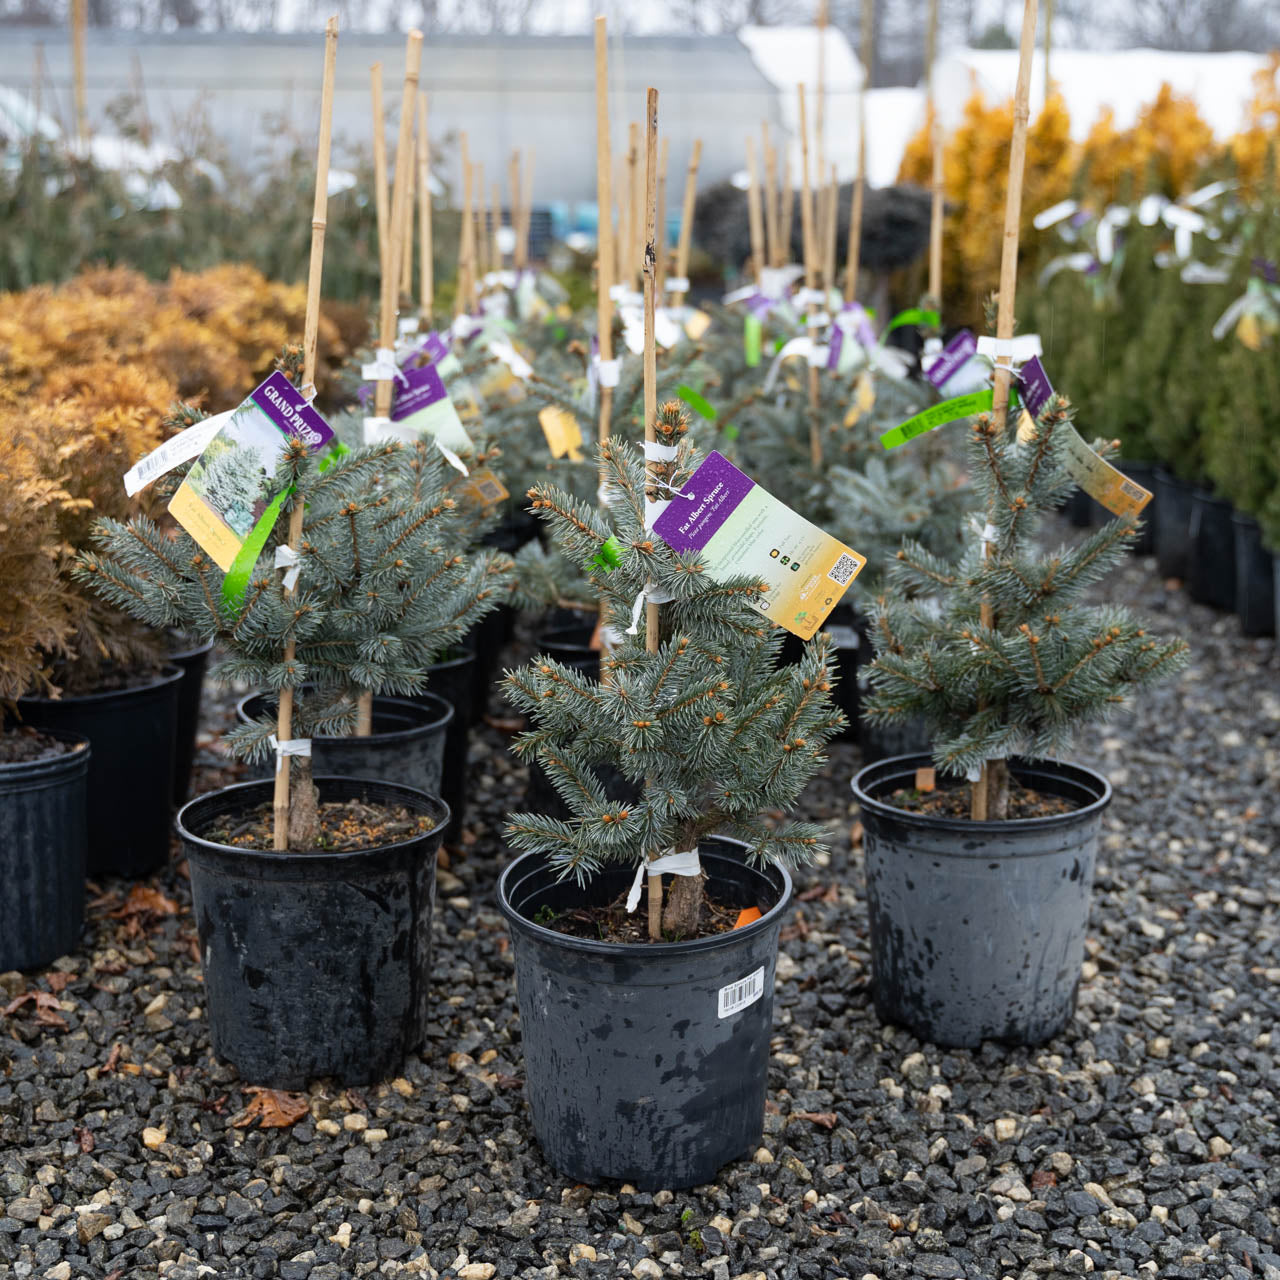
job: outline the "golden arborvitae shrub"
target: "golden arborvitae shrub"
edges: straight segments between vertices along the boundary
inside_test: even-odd
[[[1001,245],[1013,119],[1012,101],[990,106],[977,91],[968,100],[960,126],[944,143],[944,188],[949,207],[944,258],[944,309],[949,317],[980,317],[983,298],[998,286]],[[1032,219],[1038,211],[1068,195],[1074,170],[1069,117],[1064,100],[1056,94],[1029,124],[1021,226],[1023,250],[1031,246]],[[931,179],[931,152],[927,127],[908,144],[899,179],[927,186]]]
[[[1277,153],[1273,163],[1280,164],[1280,50],[1270,54],[1267,66],[1254,74],[1254,91],[1246,110],[1246,126],[1230,140],[1229,149],[1241,181],[1249,191],[1254,192],[1266,173],[1269,153]]]
[[[1212,129],[1200,115],[1192,98],[1177,95],[1166,82],[1161,87],[1155,100],[1141,110],[1133,130],[1137,157],[1142,172],[1135,172],[1135,180],[1145,183],[1144,190],[1153,190],[1174,198],[1192,191],[1200,172],[1214,159],[1214,141]]]

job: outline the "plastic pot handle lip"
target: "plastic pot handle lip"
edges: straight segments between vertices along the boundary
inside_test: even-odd
[[[31,760],[0,762],[0,784],[6,785],[44,777],[51,772],[57,772],[60,763],[69,768],[80,768],[86,766],[92,755],[90,738],[80,733],[69,730],[43,728],[39,724],[24,720],[21,724],[12,727],[31,728],[42,735],[75,745],[72,751],[50,756],[41,756]]]
[[[633,957],[646,954],[665,959],[689,953],[703,953],[753,938],[778,924],[794,904],[794,886],[788,868],[780,863],[770,863],[767,868],[783,877],[782,891],[778,901],[757,920],[748,925],[703,938],[674,942],[617,943],[574,937],[540,925],[518,912],[509,900],[507,890],[517,874],[531,869],[528,860],[541,858],[538,853],[525,852],[503,870],[495,891],[495,897],[499,910],[512,926],[545,943],[602,958]],[[741,844],[728,837],[714,837],[727,843]]]
[[[871,771],[883,771],[889,777],[889,767],[897,764],[911,767],[932,765],[932,756],[920,753],[888,758],[863,767],[850,782],[851,789],[861,808],[882,817],[922,829],[972,834],[976,832],[987,834],[1012,831],[1030,831],[1068,826],[1095,818],[1110,804],[1113,794],[1111,784],[1105,776],[1079,763],[1049,759],[1029,760],[1018,757],[1013,760],[1015,775],[1018,767],[1060,769],[1084,774],[1093,781],[1099,793],[1091,802],[1067,813],[999,820],[977,820],[929,814],[898,808],[870,794],[860,783]]]
[[[93,703],[110,699],[150,693],[176,683],[186,677],[186,672],[168,660],[149,683],[116,689],[68,695],[55,699],[25,696],[17,700],[20,706],[24,704],[29,707],[48,704],[67,705]]]
[[[216,642],[216,638],[212,637],[206,640],[197,640],[194,636],[171,633],[172,640],[183,647],[170,649],[168,656],[170,662],[177,662],[211,652]]]
[[[270,801],[274,783],[271,779],[234,783],[191,799],[181,806],[173,819],[174,828],[182,842],[216,856],[229,855],[267,862],[288,858],[313,860],[318,866],[323,861],[332,865],[355,864],[371,855],[388,854],[443,833],[452,818],[450,807],[440,798],[400,783],[342,775],[323,775],[312,778],[318,789],[325,783],[340,782],[362,782],[404,793],[405,798],[426,796],[442,813],[433,827],[400,840],[357,850],[322,850],[310,852],[263,850],[224,844],[198,835],[187,825],[186,816],[193,807],[205,803],[215,796],[222,796],[251,789],[260,789],[264,800]]]
[[[427,710],[417,698],[431,698],[445,710],[436,719],[425,724],[410,725],[406,728],[364,735],[362,740],[380,745],[392,744],[401,739],[409,739],[430,730],[446,731],[455,714],[452,704],[440,695],[424,689],[420,694],[402,696],[398,695],[375,695],[375,702],[398,704],[417,714]],[[259,698],[268,698],[273,690],[259,690],[243,697],[236,704],[237,721],[243,725],[254,722],[245,709],[248,703]],[[344,742],[357,735],[318,735],[315,740],[325,742]],[[265,712],[271,710],[270,705],[264,707]]]

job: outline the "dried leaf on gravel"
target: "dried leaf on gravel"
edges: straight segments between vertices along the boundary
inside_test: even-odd
[[[803,1111],[791,1113],[791,1120],[806,1120],[828,1130],[832,1130],[838,1122],[838,1116],[833,1112],[812,1112]]]
[[[50,991],[56,994],[61,993],[69,983],[75,980],[78,975],[55,970],[50,972],[46,976],[46,981]]]
[[[36,1020],[39,1024],[65,1030],[68,1024],[61,1014],[59,1002],[55,996],[48,992],[33,990],[20,995],[2,1009],[4,1016],[12,1016],[20,1008],[30,1002],[34,1002],[36,1013]]]
[[[87,1154],[92,1153],[95,1147],[95,1140],[92,1132],[88,1129],[84,1127],[77,1127],[73,1131],[78,1143],[81,1152]]]
[[[1055,1186],[1057,1182],[1057,1177],[1055,1172],[1051,1170],[1037,1170],[1031,1174],[1030,1185],[1032,1190]]]
[[[256,1123],[257,1128],[285,1128],[290,1127],[309,1113],[309,1103],[306,1095],[263,1088],[249,1085],[243,1092],[253,1095],[248,1105],[230,1121],[232,1127],[245,1128]]]
[[[116,1070],[120,1060],[122,1046],[120,1042],[116,1042],[110,1051],[107,1059],[99,1071],[99,1075],[112,1073]]]
[[[158,917],[177,915],[180,909],[178,904],[154,888],[144,885],[133,885],[125,901],[115,910],[109,913],[114,918],[122,918],[147,915]]]

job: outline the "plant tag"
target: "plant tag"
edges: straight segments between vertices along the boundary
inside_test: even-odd
[[[494,473],[487,466],[472,471],[457,486],[459,491],[470,496],[484,506],[490,506],[509,497],[509,492]]]
[[[582,432],[576,418],[569,412],[557,406],[545,406],[539,413],[539,422],[553,457],[558,458],[568,456],[571,461],[582,460],[581,446],[583,442]]]
[[[1038,417],[1054,394],[1054,390],[1038,356],[1026,362],[1020,371],[1021,397],[1033,417]]]
[[[123,477],[126,494],[131,497],[171,470],[202,453],[232,415],[229,411],[208,418],[182,431],[139,460]]]
[[[735,930],[746,926],[762,918],[762,913],[758,907],[749,907],[741,910],[733,927]]]
[[[867,560],[795,512],[734,466],[721,453],[712,451],[680,490],[683,500],[672,501],[651,526],[676,552],[697,552],[712,580],[723,581],[746,575],[758,578],[769,588],[754,605],[771,620],[804,640],[814,636]]]
[[[697,341],[704,335],[711,324],[711,317],[706,313],[700,310],[695,310],[684,321],[684,331],[690,340]]]
[[[753,313],[748,313],[744,320],[744,354],[745,364],[749,367],[757,367],[761,362],[763,329],[760,317]]]
[[[298,437],[314,452],[332,441],[333,431],[281,372],[274,372],[232,412],[195,463],[170,502],[169,512],[225,573],[243,556],[249,557],[246,577],[270,534],[287,493],[275,487],[275,471],[290,438]]]
[[[923,411],[881,435],[880,440],[884,448],[891,449],[945,424],[991,410],[993,406],[993,390],[987,390],[944,401]]]
[[[409,365],[415,360],[426,360],[437,367],[442,378],[449,379],[462,370],[461,364],[450,348],[448,338],[433,330],[427,333],[411,350],[408,359],[404,362]]]
[[[406,385],[397,384],[390,416],[393,423],[398,424],[400,438],[411,441],[422,436],[431,437],[450,450],[471,450],[474,446],[445,387],[439,368],[434,364],[422,368],[409,370],[404,374]]]
[[[915,789],[920,792],[925,793],[936,791],[936,773],[934,767],[921,767],[916,769],[915,780]]]
[[[938,355],[934,357],[925,372],[925,376],[935,388],[939,389],[977,353],[977,341],[975,336],[970,330],[964,329],[953,336]]]
[[[1136,518],[1151,499],[1152,494],[1132,481],[1093,450],[1070,424],[1066,424],[1067,447],[1065,461],[1067,469],[1080,487],[1114,515],[1126,518]]]
[[[732,1016],[758,1001],[764,995],[764,967],[762,966],[740,980],[729,984],[719,989],[718,996],[718,1017],[722,1019]]]

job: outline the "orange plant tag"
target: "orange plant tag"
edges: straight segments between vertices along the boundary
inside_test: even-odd
[[[936,775],[934,767],[921,767],[916,770],[915,783],[916,790],[922,792],[933,792],[936,788]]]
[[[589,640],[588,645],[591,650],[600,651],[602,648],[601,623],[598,619]]]
[[[734,929],[741,928],[761,918],[761,911],[755,907],[751,907],[740,910]]]

